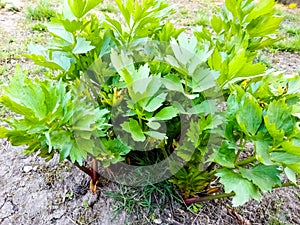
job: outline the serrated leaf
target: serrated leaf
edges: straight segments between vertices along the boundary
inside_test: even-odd
[[[220,169],[218,170],[217,171],[216,176],[220,177],[220,184],[221,182],[224,186],[226,194],[227,193],[231,193],[232,191],[236,194],[235,195],[232,202],[234,207],[242,205],[248,201],[252,198],[259,200],[261,196],[260,195],[257,188],[248,180],[242,177],[241,175],[234,172],[228,169]]]
[[[22,71],[17,69],[16,74],[11,81],[9,86],[3,88],[3,94],[0,98],[0,102],[4,105],[8,107],[12,110],[23,115],[28,118],[35,117],[42,119],[47,113],[46,105],[44,104],[45,100],[45,96],[40,85],[31,81],[27,78],[26,78]]]
[[[67,31],[62,24],[53,22],[54,23],[50,23],[46,24],[48,31],[52,33],[53,35],[58,37],[64,40],[70,44],[73,44],[74,42],[74,37],[72,33]]]
[[[147,112],[152,112],[156,111],[159,107],[161,107],[166,98],[167,94],[168,93],[163,93],[157,96],[154,96],[147,104],[145,108],[144,106],[144,110],[149,111]]]
[[[211,25],[215,32],[218,33],[222,30],[223,22],[221,18],[215,15],[214,15],[211,20]]]
[[[294,106],[293,104],[292,111],[292,115],[298,118],[299,120],[300,118],[300,104],[295,104]]]
[[[279,176],[281,172],[278,168],[278,166],[274,165],[268,166],[260,164],[256,166],[249,169],[239,168],[239,170],[244,178],[245,178],[251,181],[256,185],[263,191],[266,192],[272,190],[272,189],[275,185],[279,185],[281,184],[281,180]]]
[[[235,166],[235,157],[236,159],[235,150],[235,146],[230,145],[228,142],[223,141],[221,146],[219,147],[221,148],[214,148],[215,154],[213,154],[212,159],[215,162],[222,166],[229,168],[234,168]]]
[[[238,72],[243,68],[247,61],[246,53],[245,49],[240,49],[231,60],[228,65],[228,79],[232,79],[233,78],[237,75],[239,75]]]
[[[155,113],[154,119],[159,120],[168,120],[173,118],[177,116],[178,112],[177,111],[173,106],[168,106],[170,107],[166,107],[162,109],[156,114]]]
[[[245,93],[245,94],[242,98],[239,110],[237,111],[236,118],[239,125],[241,127],[245,134],[249,135],[254,136],[258,130],[262,122],[262,109],[255,99],[251,94],[247,93]]]
[[[188,109],[188,113],[191,114],[213,114],[218,110],[217,107],[217,101],[215,100],[205,100],[199,104],[192,107],[193,108]]]
[[[287,166],[294,171],[298,173],[300,173],[300,156],[295,155],[290,153],[284,152],[271,152],[270,154],[271,158],[273,161],[281,163]]]
[[[172,74],[168,74],[170,75],[165,76],[162,78],[162,82],[167,89],[173,91],[183,92],[184,91],[183,88],[180,78]]]
[[[215,81],[219,76],[219,72],[208,69],[201,68],[201,69],[196,70],[192,78],[192,88],[194,93],[201,92],[202,92],[216,86],[216,82]]]
[[[73,14],[79,19],[85,15],[88,12],[102,2],[104,0],[68,0],[68,4]]]
[[[296,155],[300,156],[300,139],[294,138],[289,141],[284,141],[281,145],[286,152]]]
[[[286,173],[287,178],[295,184],[297,183],[297,179],[296,174],[293,170],[288,167],[285,167],[284,169],[285,175]]]
[[[265,0],[263,1],[259,1],[257,5],[256,3],[256,7],[254,7],[252,11],[247,15],[246,20],[248,22],[249,22],[261,16],[266,15],[270,13],[274,10],[273,7],[275,5],[275,1],[273,0]]]
[[[56,64],[60,66],[63,70],[68,71],[70,69],[71,65],[71,59],[64,54],[65,53],[59,52],[53,52],[52,55],[53,60],[52,61]],[[49,67],[48,65],[47,67]]]
[[[78,37],[76,39],[76,44],[72,51],[75,54],[82,54],[86,53],[91,50],[95,48],[95,46],[92,46],[90,41],[88,41],[84,38]]]
[[[53,61],[46,59],[47,58],[41,55],[31,54],[25,54],[24,56],[29,59],[30,59],[37,65],[49,68],[53,70],[63,70],[65,69]]]
[[[213,69],[219,71],[221,71],[222,67],[222,57],[220,53],[219,53],[217,48],[215,48],[215,49],[208,61],[208,63],[212,70]]]
[[[291,114],[292,110],[291,109],[284,101],[284,99],[279,99],[281,100],[271,102],[269,105],[266,115],[264,116],[265,124],[269,132],[274,138],[278,140],[282,140],[284,135],[288,135],[291,134],[295,126],[296,122],[294,118]]]
[[[254,142],[255,152],[256,159],[260,162],[266,165],[272,165],[273,163],[270,158],[270,156],[269,151],[270,147],[268,142],[263,140],[258,140]]]

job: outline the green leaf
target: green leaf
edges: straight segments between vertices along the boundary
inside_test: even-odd
[[[159,120],[169,120],[177,116],[178,112],[177,111],[173,106],[168,106],[170,107],[166,107],[161,110],[156,114],[155,113],[154,119]]]
[[[254,142],[255,152],[256,159],[260,162],[266,165],[272,165],[273,163],[270,158],[270,156],[269,151],[270,147],[268,142],[264,140],[258,140]]]
[[[226,194],[227,193],[231,193],[232,191],[236,194],[235,195],[232,202],[234,207],[239,206],[245,203],[251,199],[252,198],[259,200],[261,196],[259,192],[258,191],[257,187],[247,179],[243,178],[241,175],[234,172],[228,169],[220,169],[218,170],[217,171],[216,176],[220,177],[220,184],[221,182],[224,186]]]
[[[91,50],[95,48],[95,46],[92,46],[90,41],[88,41],[84,38],[78,37],[76,39],[76,44],[73,50],[71,51],[75,54],[82,54],[86,53]]]
[[[284,171],[288,179],[294,183],[295,184],[297,184],[297,179],[296,174],[293,170],[288,167],[287,167],[283,169],[285,170]]]
[[[278,162],[289,167],[289,168],[298,173],[300,173],[300,156],[295,155],[290,153],[285,152],[281,152],[277,151],[279,152],[272,152],[270,153],[272,161]]]
[[[167,94],[168,93],[163,93],[157,96],[155,96],[149,101],[144,109],[145,110],[149,112],[153,112],[157,110],[160,106],[161,107],[166,98]]]
[[[44,103],[45,101],[45,96],[40,85],[31,81],[27,78],[25,78],[25,74],[19,69],[17,68],[16,73],[11,82],[9,86],[3,88],[3,94],[0,98],[0,102],[12,110],[23,115],[28,118],[35,117],[42,119],[47,113],[47,109]]]
[[[145,135],[149,135],[149,136],[159,140],[167,139],[167,138],[166,134],[160,132],[154,131],[147,131],[143,133],[147,134]]]
[[[147,124],[150,128],[156,130],[160,128],[161,126],[162,125],[158,122],[155,122],[150,120]]]
[[[46,25],[49,32],[51,33],[55,36],[61,38],[63,40],[64,40],[70,44],[73,44],[74,42],[74,37],[72,33],[67,31],[63,25],[59,23],[51,22],[53,23],[49,23]]]
[[[265,0],[263,1],[259,1],[251,12],[247,15],[246,20],[248,22],[250,22],[255,19],[261,16],[266,15],[272,12],[273,12],[274,8],[275,2],[274,0]]]
[[[194,75],[193,73],[192,83],[193,93],[202,92],[216,86],[216,84],[215,80],[219,77],[219,73],[215,71],[208,69],[201,68],[201,69],[195,71]]]
[[[279,176],[281,172],[276,165],[268,166],[259,164],[259,165],[253,167],[249,169],[239,168],[239,170],[243,177],[251,181],[256,185],[263,191],[266,192],[272,190],[273,187],[281,184],[281,180]]]
[[[286,152],[296,155],[300,156],[300,139],[294,138],[292,140],[288,141],[284,141],[281,145]]]
[[[206,100],[200,103],[201,104],[196,105],[188,110],[188,113],[191,114],[200,114],[198,115],[205,114],[213,114],[218,111],[217,106],[217,101],[215,100]]]
[[[235,157],[236,159],[235,151],[235,147],[234,145],[230,145],[228,142],[224,141],[223,141],[221,146],[219,147],[221,148],[214,148],[215,153],[214,153],[212,157],[213,157],[212,160],[222,166],[229,168],[234,168],[235,166]]]
[[[170,75],[165,76],[162,78],[162,82],[167,89],[173,91],[183,92],[184,91],[183,88],[181,81],[179,77],[172,74],[168,74]]]
[[[258,130],[262,122],[262,109],[255,99],[251,94],[247,93],[245,93],[245,94],[242,98],[240,107],[238,111],[237,110],[236,118],[239,125],[241,127],[245,134],[249,135],[254,136]]]
[[[73,14],[79,19],[85,15],[88,12],[92,9],[94,8],[104,0],[68,0],[68,4]]]
[[[212,27],[216,33],[218,33],[222,30],[223,22],[221,18],[215,15],[214,15],[211,20],[211,23]]]
[[[28,55],[30,54],[25,54],[24,56],[29,59],[33,60],[35,64],[41,66],[49,68],[53,70],[63,70],[65,69],[56,63],[50,60],[48,60],[44,57],[39,55],[32,54]]]
[[[300,118],[300,104],[296,104],[292,106],[292,115],[298,118],[299,120]]]
[[[269,105],[266,115],[264,116],[265,124],[270,134],[277,140],[282,140],[284,135],[288,135],[292,133],[296,122],[293,116],[291,115],[292,111],[291,107],[290,107],[286,104],[284,99],[279,99],[281,100],[271,102]]]
[[[225,3],[227,9],[232,13],[233,17],[236,17],[237,15],[237,2],[234,0],[226,0]]]
[[[121,126],[126,132],[130,133],[134,141],[141,142],[145,141],[146,138],[142,129],[139,124],[136,120],[130,118],[129,121],[130,122],[124,122]]]
[[[217,48],[215,48],[215,49],[208,61],[209,66],[213,69],[219,71],[223,70],[222,69],[222,57],[220,53],[219,53]]]
[[[229,68],[228,74],[228,78],[230,79],[234,78],[237,74],[237,76],[239,75],[238,72],[243,68],[247,61],[246,53],[245,49],[239,49],[235,56],[232,58],[228,65],[228,70]]]
[[[95,151],[95,156],[97,160],[101,161],[104,167],[108,167],[110,164],[114,164],[125,160],[123,156],[130,152],[131,148],[126,145],[122,143],[119,139],[112,139],[106,140],[106,138],[102,138],[100,142],[100,146],[97,146],[97,147]]]

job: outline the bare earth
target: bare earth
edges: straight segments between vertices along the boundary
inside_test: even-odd
[[[300,189],[295,187],[278,189],[264,195],[262,202],[251,201],[242,207],[234,208],[230,207],[230,199],[224,200],[217,200],[203,203],[198,213],[190,213],[185,206],[174,203],[162,210],[154,212],[154,218],[150,219],[143,211],[138,215],[127,215],[123,213],[113,219],[115,202],[104,194],[105,190],[118,189],[114,183],[99,189],[94,196],[89,190],[89,178],[68,162],[58,163],[57,157],[47,162],[33,155],[28,157],[21,154],[23,147],[14,147],[4,140],[0,140],[0,225],[13,225],[17,224],[24,225],[67,225],[71,224],[84,225],[90,225],[157,224],[183,225],[212,224],[210,225],[223,224],[300,224]],[[7,9],[0,9],[0,54],[7,54],[6,60],[0,60],[0,65],[8,68],[8,73],[0,72],[0,83],[7,82],[7,78],[17,63],[21,64],[22,68],[32,68],[32,64],[21,56],[17,57],[9,52],[26,53],[26,45],[35,34],[29,28],[24,16],[25,2],[21,8],[12,12]],[[299,70],[300,60],[299,54],[284,52],[277,53],[266,53],[276,70],[283,70],[288,74],[294,74]],[[180,9],[186,8],[190,12],[187,19],[192,18],[195,14],[199,6],[208,7],[203,1],[189,0],[182,1],[178,0],[171,0],[179,4]]]

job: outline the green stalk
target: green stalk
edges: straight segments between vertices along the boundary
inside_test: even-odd
[[[236,194],[233,192],[229,192],[231,193],[224,193],[215,195],[211,195],[202,197],[197,197],[186,199],[184,201],[186,205],[188,205],[200,202],[214,200],[214,199],[218,199],[230,197],[234,196]]]
[[[251,163],[255,161],[256,159],[256,157],[255,156],[251,156],[251,157],[245,159],[236,163],[238,164],[236,165],[241,166],[246,165]]]
[[[229,192],[231,193],[225,193],[213,195],[205,196],[201,197],[197,197],[189,198],[184,200],[185,204],[188,205],[200,202],[214,200],[214,199],[218,199],[230,197],[232,197],[236,194],[233,192]],[[282,183],[284,184],[274,186],[274,188],[280,188],[285,187],[298,186],[298,185],[292,182],[285,182],[287,183]]]

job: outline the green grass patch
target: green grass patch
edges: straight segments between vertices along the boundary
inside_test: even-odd
[[[298,33],[297,35],[288,37],[279,42],[274,44],[273,47],[274,48],[282,51],[295,52],[300,52],[300,36]]]
[[[50,1],[42,0],[35,6],[31,6],[27,7],[26,12],[26,16],[28,19],[42,21],[49,21],[51,18],[56,16],[56,12],[49,2]]]
[[[295,22],[300,21],[300,17],[299,15],[295,13],[291,13],[278,8],[275,8],[275,15],[280,16],[286,18],[284,19],[288,21]]]
[[[286,26],[282,25],[280,31],[285,37],[284,39],[276,43],[274,43],[272,47],[279,50],[283,51],[296,52],[300,52],[300,27],[293,25]]]
[[[196,14],[194,19],[190,19],[190,22],[187,22],[189,23],[185,25],[192,26],[206,26],[210,24],[210,12],[209,12],[205,9],[199,9]]]
[[[102,3],[99,7],[99,10],[103,12],[114,13],[118,12],[118,10],[115,5],[111,4],[103,4],[102,6]]]
[[[113,198],[116,202],[113,209],[115,216],[124,211],[126,211],[128,215],[136,215],[137,220],[139,221],[143,220],[143,216],[148,218],[152,221],[155,217],[154,214],[155,210],[163,210],[166,206],[168,204],[175,201],[177,202],[181,202],[181,198],[178,193],[174,191],[173,185],[166,181],[155,184],[148,183],[150,184],[143,187],[131,187],[123,185],[118,186],[118,191],[105,191],[106,196]],[[139,212],[145,213],[143,215]]]

